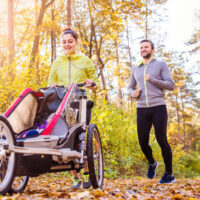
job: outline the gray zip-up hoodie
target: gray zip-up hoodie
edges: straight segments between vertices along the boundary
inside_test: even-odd
[[[164,89],[167,90],[173,90],[174,88],[174,82],[168,67],[166,63],[162,61],[159,61],[155,59],[152,59],[149,64],[145,65],[142,63],[136,67],[135,66],[132,70],[130,81],[130,84],[128,88],[130,94],[132,97],[137,84],[137,89],[141,90],[140,96],[137,99],[137,108],[141,108],[152,107],[160,105],[165,105],[164,93]],[[146,74],[150,74],[150,78],[147,82],[144,78],[144,75],[148,75]]]

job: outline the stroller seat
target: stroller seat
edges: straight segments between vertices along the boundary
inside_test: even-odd
[[[39,124],[35,122],[34,125],[34,127],[28,130],[22,131],[22,132],[18,134],[18,138],[23,138],[34,137],[40,135],[43,130],[47,127],[48,123],[47,119],[46,121],[45,119],[43,124]]]
[[[24,90],[25,95],[24,96],[20,95],[17,100],[13,103],[13,109],[8,113],[6,113],[4,114],[9,122],[13,130],[16,134],[21,132],[24,130],[31,129],[29,128],[33,127],[36,114],[38,106],[38,100],[34,93],[30,91],[26,93]]]
[[[11,106],[4,114],[10,124],[12,128],[14,133],[16,134],[16,138],[23,138],[34,137],[40,135],[49,135],[61,137],[65,137],[68,133],[69,128],[76,122],[76,118],[75,114],[73,110],[70,106],[70,103],[74,97],[70,96],[69,101],[66,107],[64,109],[64,102],[61,107],[64,111],[57,110],[63,99],[68,89],[61,87],[56,88],[50,88],[46,90],[37,92],[29,88],[25,89],[15,101]],[[55,114],[59,112],[59,115]],[[68,97],[67,95],[65,102]]]

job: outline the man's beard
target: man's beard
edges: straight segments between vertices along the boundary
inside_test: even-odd
[[[150,53],[149,53],[144,56],[142,57],[145,59],[146,59],[150,58],[152,54]]]

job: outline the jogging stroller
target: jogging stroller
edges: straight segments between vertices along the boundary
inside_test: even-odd
[[[103,158],[101,141],[99,132],[96,124],[90,124],[91,111],[94,104],[93,101],[87,99],[86,91],[84,90],[85,84],[76,84],[72,83],[69,88],[63,87],[54,87],[40,88],[37,92],[29,88],[24,90],[20,95],[4,114],[0,116],[0,194],[16,192],[22,192],[25,188],[30,177],[35,177],[44,173],[66,171],[75,170],[79,171],[84,168],[87,161],[90,177],[93,188],[102,188],[103,184]]]

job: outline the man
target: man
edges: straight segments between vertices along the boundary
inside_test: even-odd
[[[140,43],[140,53],[144,60],[136,67],[132,69],[130,84],[128,89],[131,96],[137,99],[137,128],[139,143],[144,154],[148,161],[148,171],[147,175],[150,180],[155,177],[158,164],[153,157],[151,148],[149,145],[149,140],[150,132],[152,125],[154,126],[156,138],[159,145],[160,145],[165,165],[165,172],[159,183],[170,183],[174,181],[174,177],[172,173],[172,154],[171,149],[168,143],[166,134],[167,130],[167,110],[165,101],[164,96],[164,90],[174,90],[174,82],[171,75],[167,65],[165,62],[156,60],[152,57],[154,53],[154,44],[149,40],[142,40]]]

